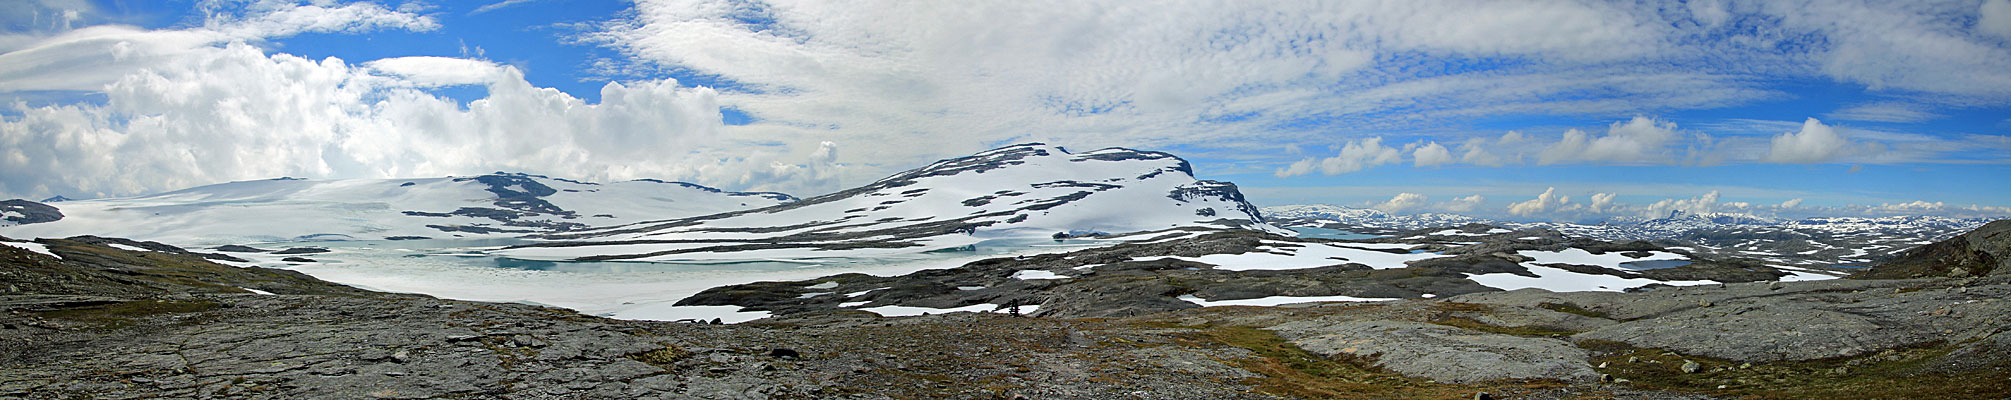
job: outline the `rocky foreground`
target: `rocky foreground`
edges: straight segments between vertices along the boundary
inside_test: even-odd
[[[1996,399],[2011,396],[2011,268],[1994,268],[2011,259],[2001,245],[2011,222],[2000,222],[1919,254],[1962,264],[1960,268],[1907,266],[1897,279],[1853,279],[1784,283],[1764,281],[1643,290],[1627,293],[1470,290],[1467,294],[1376,303],[1330,303],[1280,307],[1138,308],[1136,315],[1065,319],[1061,309],[1021,318],[999,313],[955,313],[891,319],[845,309],[807,309],[754,323],[721,325],[613,320],[531,305],[468,302],[357,290],[283,270],[229,267],[172,247],[113,246],[103,239],[53,240],[0,248],[0,397],[25,398],[999,398],[1068,399],[1472,398],[1482,392],[1494,398],[1885,398]],[[1384,280],[1361,284],[1365,290],[1416,291],[1421,287]],[[1367,272],[1335,268],[1335,276]],[[1436,277],[1420,283],[1452,285]]]

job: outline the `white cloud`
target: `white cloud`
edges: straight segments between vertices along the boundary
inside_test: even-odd
[[[1847,107],[1828,114],[1832,118],[1859,121],[1910,123],[1923,122],[1941,118],[1945,115],[1929,111],[1922,105],[1910,103],[1892,102],[1874,102]]]
[[[276,177],[393,177],[434,176],[506,170],[599,180],[663,178],[742,188],[819,192],[837,189],[836,143],[814,141],[802,146],[748,146],[723,135],[716,92],[703,88],[686,88],[671,80],[611,83],[602,88],[600,104],[590,104],[555,90],[531,86],[515,68],[502,67],[487,85],[488,96],[465,104],[413,88],[442,81],[409,81],[401,75],[379,75],[378,68],[412,60],[355,67],[335,59],[316,61],[283,54],[267,56],[249,45],[232,44],[129,74],[106,87],[106,104],[34,108],[15,106],[21,116],[0,123],[0,193],[43,196],[56,194],[93,196],[143,193],[225,181]],[[473,61],[422,60],[416,64],[483,64]]]
[[[1336,175],[1359,171],[1368,168],[1400,161],[1401,155],[1397,149],[1382,145],[1380,136],[1363,140],[1349,141],[1336,156],[1325,158],[1306,158],[1287,167],[1275,171],[1275,176],[1284,177],[1308,174],[1316,170],[1326,175]]]
[[[1874,90],[1914,91],[1999,99],[2011,96],[2011,75],[2003,67],[2011,64],[2011,50],[1996,43],[1959,32],[1969,13],[1983,11],[1968,3],[1845,1],[1812,6],[1787,2],[1761,1],[1755,3],[1758,13],[1777,18],[1776,33],[1786,39],[1801,35],[1810,37],[1807,57],[1824,77],[1867,85]],[[1978,29],[1995,29],[1995,25],[1979,24]]]
[[[1979,17],[1975,27],[1979,32],[2000,37],[2006,39],[2011,39],[2011,0],[1987,0],[1980,5],[1978,12]]]
[[[1524,112],[1577,114],[1630,112],[1643,106],[1686,108],[1771,96],[1744,78],[1670,67],[1613,66],[1609,61],[1659,57],[1655,50],[1672,41],[1658,15],[1604,3],[1538,2],[1345,2],[1189,3],[1155,8],[1103,1],[954,3],[922,2],[853,3],[698,1],[638,1],[635,16],[585,37],[659,66],[719,76],[727,85],[720,102],[769,123],[831,126],[831,135],[917,145],[859,150],[878,160],[926,160],[971,151],[989,143],[1066,138],[1083,147],[1145,143],[1237,147],[1256,142],[1311,144],[1327,126],[1368,127],[1466,115]],[[1433,60],[1446,56],[1539,60],[1562,70],[1462,71]],[[1276,129],[1294,121],[1319,121],[1326,126]]]
[[[1795,198],[1783,202],[1778,205],[1779,208],[1795,208],[1800,206],[1805,200],[1801,198]]]
[[[1943,202],[1935,202],[1917,201],[1902,203],[1886,203],[1871,208],[1870,211],[1877,213],[1903,214],[1925,212],[1941,211],[1949,207]]]
[[[481,6],[472,11],[468,14],[480,14],[505,8],[532,2],[538,0],[505,0]]]
[[[1614,200],[1617,194],[1613,193],[1596,193],[1590,196],[1591,202],[1587,207],[1587,211],[1593,213],[1609,213],[1614,211],[1615,205]]]
[[[1393,214],[1400,214],[1406,211],[1421,208],[1428,204],[1428,198],[1424,195],[1413,193],[1400,193],[1389,200],[1371,207],[1378,210]]]
[[[139,69],[173,62],[225,43],[280,38],[309,32],[348,33],[395,29],[422,31],[437,29],[439,24],[430,17],[387,9],[377,4],[361,3],[338,6],[302,5],[287,3],[261,3],[244,15],[217,13],[202,26],[187,29],[149,30],[117,25],[98,25],[24,40],[27,44],[0,54],[0,92],[56,90],[95,91]]]
[[[1438,204],[1437,207],[1445,211],[1456,213],[1465,213],[1475,211],[1486,199],[1480,195],[1471,195],[1471,196],[1456,198],[1450,201]]]
[[[1577,209],[1576,205],[1570,204],[1569,196],[1555,194],[1556,189],[1552,186],[1534,199],[1509,205],[1508,212],[1513,215],[1524,217],[1532,217],[1537,215],[1568,211]]]
[[[401,77],[410,82],[423,87],[482,84],[492,83],[507,78],[507,71],[501,66],[489,61],[458,58],[425,56],[414,56],[382,59],[366,62],[362,65],[378,72]]]
[[[1643,216],[1650,217],[1667,217],[1674,211],[1682,211],[1689,214],[1710,213],[1717,212],[1720,207],[1720,191],[1713,190],[1700,196],[1688,199],[1664,199],[1646,206],[1642,210]]]
[[[1783,133],[1774,137],[1765,161],[1780,163],[1820,163],[1835,159],[1846,154],[1850,144],[1832,128],[1813,118],[1808,118],[1799,132]]]
[[[1616,122],[1609,126],[1605,136],[1595,137],[1576,129],[1567,131],[1561,140],[1543,150],[1539,155],[1538,165],[1578,162],[1599,162],[1617,164],[1638,164],[1664,162],[1669,160],[1664,151],[1670,142],[1678,137],[1675,124],[1638,116],[1628,121]]]
[[[1413,153],[1414,166],[1423,167],[1450,164],[1455,161],[1448,149],[1441,145],[1435,142],[1430,142],[1415,149]]]

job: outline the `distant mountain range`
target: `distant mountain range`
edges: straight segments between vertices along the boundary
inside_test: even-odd
[[[1415,230],[1483,223],[1513,229],[1546,229],[1572,236],[1614,241],[1629,240],[1665,241],[1670,246],[1694,246],[1701,253],[1722,257],[1743,257],[1796,265],[1863,265],[1886,259],[1901,251],[1955,236],[1993,221],[1989,218],[1958,218],[1925,216],[1857,217],[1823,217],[1789,220],[1734,213],[1688,213],[1677,211],[1664,218],[1642,219],[1619,218],[1598,224],[1551,222],[1511,222],[1449,214],[1394,215],[1377,210],[1326,205],[1288,205],[1262,208],[1267,220],[1276,226],[1328,228],[1371,234],[1394,234]]]

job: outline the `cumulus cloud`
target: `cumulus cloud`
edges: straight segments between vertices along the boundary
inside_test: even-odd
[[[1636,164],[1669,159],[1664,153],[1665,146],[1678,137],[1675,124],[1640,116],[1627,121],[1616,122],[1608,127],[1606,135],[1597,137],[1576,129],[1568,130],[1560,141],[1544,149],[1539,155],[1538,165],[1578,162],[1599,162],[1617,164]]]
[[[1428,197],[1423,195],[1414,193],[1400,193],[1389,200],[1371,207],[1371,208],[1393,214],[1398,214],[1423,207],[1428,204]]]
[[[275,177],[392,177],[433,176],[502,170],[531,172],[596,180],[660,178],[761,189],[834,190],[837,146],[829,141],[804,149],[770,145],[766,151],[748,151],[724,138],[715,90],[683,87],[673,80],[611,83],[602,88],[598,105],[527,83],[519,71],[472,60],[402,59],[356,67],[334,58],[316,61],[284,54],[268,55],[238,42],[126,75],[105,88],[106,104],[35,108],[14,106],[21,116],[1,121],[0,192],[22,195],[113,195],[142,193],[225,181]],[[444,83],[485,81],[489,96],[462,105],[416,88]],[[474,75],[438,73],[440,64],[486,70],[484,79],[441,78]]]
[[[1618,194],[1613,193],[1596,193],[1590,196],[1591,203],[1587,205],[1587,211],[1593,213],[1606,213],[1613,212],[1616,205],[1614,201]]]
[[[1648,205],[1642,209],[1646,217],[1667,217],[1675,211],[1682,211],[1689,214],[1711,213],[1719,211],[1720,205],[1719,201],[1721,196],[1719,191],[1713,190],[1697,197],[1686,199],[1664,199]]]
[[[1307,174],[1316,171],[1326,175],[1336,175],[1359,171],[1368,168],[1400,161],[1401,155],[1397,149],[1382,145],[1380,136],[1363,140],[1353,140],[1348,142],[1336,156],[1324,158],[1306,158],[1287,167],[1275,171],[1275,176],[1286,177]]]
[[[1438,204],[1438,208],[1449,212],[1460,213],[1465,213],[1475,211],[1482,205],[1485,199],[1482,195],[1472,195],[1471,196],[1456,198],[1450,201]]]
[[[1576,209],[1577,205],[1570,204],[1569,196],[1556,194],[1556,188],[1550,187],[1533,199],[1509,205],[1508,212],[1512,215],[1523,217],[1531,217],[1544,214],[1568,211]]]
[[[1455,161],[1449,150],[1445,147],[1435,142],[1430,142],[1422,146],[1416,148],[1413,152],[1414,166],[1423,167],[1450,164]]]
[[[1781,163],[1819,163],[1829,161],[1844,155],[1850,143],[1840,135],[1831,127],[1823,124],[1815,118],[1808,118],[1799,132],[1783,133],[1773,138],[1766,161]]]
[[[1801,206],[1805,199],[1799,198],[1795,198],[1790,200],[1785,201],[1779,204],[1778,207],[1783,208],[1795,208]]]

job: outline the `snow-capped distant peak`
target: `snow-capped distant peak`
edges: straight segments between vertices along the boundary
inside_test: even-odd
[[[1032,143],[996,148],[968,156],[942,160],[852,189],[767,208],[555,235],[549,238],[586,242],[512,250],[512,256],[531,258],[567,258],[678,259],[738,249],[775,250],[776,254],[796,255],[805,249],[818,249],[816,255],[838,254],[828,250],[905,252],[960,246],[989,238],[1046,238],[1054,235],[1111,234],[1188,227],[1241,228],[1285,232],[1270,226],[1232,183],[1194,179],[1191,164],[1168,153],[1115,148],[1073,153],[1056,146]]]

